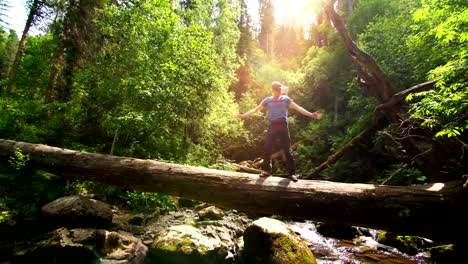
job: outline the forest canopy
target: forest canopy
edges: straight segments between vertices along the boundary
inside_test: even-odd
[[[468,128],[468,2],[460,0],[365,0],[309,1],[302,10],[309,24],[279,19],[278,1],[260,0],[258,8],[252,11],[252,1],[238,0],[180,1],[146,0],[117,1],[111,0],[28,0],[28,20],[20,37],[4,26],[0,31],[0,138],[50,145],[84,151],[159,160],[232,170],[236,168],[233,164],[261,157],[266,120],[263,112],[243,121],[235,119],[235,114],[255,107],[270,91],[272,81],[279,81],[288,86],[287,94],[304,108],[325,114],[320,121],[313,121],[292,111],[289,123],[292,142],[301,142],[294,151],[298,172],[304,176],[336,181],[382,183],[392,185],[407,185],[458,179],[467,172]],[[396,100],[398,93],[427,81],[435,81],[435,85],[407,94],[390,108],[383,99]],[[312,172],[336,152],[340,157],[318,175]],[[7,21],[8,0],[0,0],[0,21]],[[378,95],[381,81],[389,85],[388,99]],[[345,25],[341,30],[330,12],[335,12]],[[280,160],[275,165],[280,175],[284,169]],[[40,28],[41,34],[29,34],[33,27]],[[352,53],[353,45],[363,53]],[[375,63],[372,69],[363,58]]]

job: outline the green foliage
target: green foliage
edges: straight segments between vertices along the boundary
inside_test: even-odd
[[[117,188],[98,182],[84,181],[77,180],[67,184],[66,189],[67,195],[88,195],[93,194],[98,200],[106,201],[117,204],[125,204],[127,199],[126,191],[121,189]]]
[[[0,203],[0,224],[7,221],[11,216],[11,212],[7,210],[7,207],[2,203]]]
[[[297,170],[299,174],[306,174],[313,170],[317,166],[326,159],[327,155],[330,151],[330,138],[328,133],[333,130],[330,126],[331,125],[330,116],[325,112],[320,121],[311,121],[305,128],[298,131],[296,137],[300,140],[306,141],[296,150],[296,159],[298,166]]]
[[[445,60],[448,55],[447,51],[440,46],[431,38],[426,35],[426,28],[413,23],[411,12],[420,6],[419,1],[399,1],[379,1],[382,3],[388,3],[387,9],[381,14],[378,13],[370,23],[368,23],[365,31],[359,35],[359,43],[366,52],[370,53],[389,77],[397,86],[400,89],[408,88],[424,81],[428,71],[440,64]],[[363,4],[364,12],[366,5]],[[357,9],[360,10],[360,4]]]
[[[14,30],[10,30],[8,34],[1,29],[0,30],[0,83],[0,87],[5,88],[7,83],[6,79],[8,76],[9,70],[14,60],[16,53],[17,47],[18,49],[19,40]]]
[[[405,88],[425,80],[427,75],[430,79],[439,79],[436,90],[429,91],[410,96],[406,99],[413,103],[411,109],[412,117],[422,121],[422,126],[434,129],[437,137],[455,137],[461,135],[468,125],[465,110],[468,103],[467,86],[468,77],[466,75],[467,70],[468,36],[464,29],[468,20],[468,9],[467,4],[461,1],[442,1],[428,0],[404,2],[394,1],[380,14],[374,17],[360,37],[360,41],[364,48],[377,58],[379,63],[389,75],[400,87]],[[353,22],[359,21],[359,14],[367,12],[371,6],[379,6],[376,1],[364,1],[359,3]],[[381,11],[374,11],[377,14]]]
[[[406,164],[401,163],[393,165],[388,170],[383,171],[383,177],[377,180],[378,183],[387,185],[404,186],[423,184],[426,183],[426,177],[417,169],[409,166]]]
[[[68,142],[74,139],[76,130],[75,127],[80,115],[80,109],[72,103],[59,103],[45,104],[41,101],[24,99],[16,95],[0,97],[0,138],[5,138],[32,143],[43,143],[52,144],[56,146],[64,146]]]
[[[51,59],[56,43],[51,34],[43,35],[29,36],[27,40],[23,55],[18,72],[16,82],[16,92],[29,99],[41,99],[45,97],[48,85],[50,75],[50,71],[49,71]]]
[[[184,26],[168,1],[155,1],[137,1],[137,5],[125,6],[110,5],[102,11],[102,18],[98,23],[101,33],[107,38],[100,53],[96,55],[95,60],[79,73],[78,87],[87,110],[82,122],[85,127],[92,122],[94,127],[98,126],[108,139],[108,147],[114,137],[116,154],[148,158],[160,158],[168,160],[184,160],[188,152],[190,144],[201,144],[210,151],[222,139],[229,140],[228,136],[235,137],[238,125],[220,116],[237,112],[233,101],[227,93],[227,82],[229,78],[218,64],[220,60],[232,62],[228,50],[235,53],[235,45],[230,44],[236,37],[235,31],[229,36],[219,36],[207,29],[205,24],[196,19]],[[232,17],[234,12],[223,8],[214,25],[224,28],[229,28],[227,19]],[[217,45],[223,45],[230,48],[221,54]],[[184,17],[191,15],[185,12]],[[198,15],[204,14],[193,11]]]
[[[157,209],[164,213],[175,209],[175,204],[173,200],[170,196],[154,193],[125,190],[106,185],[98,182],[84,181],[80,181],[78,180],[68,184],[66,189],[68,195],[92,195],[97,199],[122,206],[136,212],[144,212],[146,213],[153,212]]]
[[[423,2],[423,6],[414,13],[414,21],[423,27],[431,29],[426,33],[428,37],[432,37],[436,42],[446,53],[447,60],[445,64],[434,69],[429,72],[429,79],[439,79],[436,85],[437,89],[408,96],[407,100],[413,103],[411,109],[412,117],[418,119],[422,120],[422,126],[428,127],[436,131],[436,137],[459,137],[468,127],[468,119],[466,113],[466,109],[468,105],[468,56],[468,35],[465,29],[468,22],[468,6],[465,2],[459,1],[435,1],[429,0]]]
[[[433,71],[431,77],[440,79],[436,85],[438,89],[419,93],[407,97],[408,101],[413,102],[411,109],[412,117],[422,120],[422,126],[428,127],[436,131],[436,137],[459,137],[468,127],[468,120],[466,114],[466,110],[468,106],[468,77],[466,73],[468,70],[468,55],[465,55],[457,61],[452,61],[443,66],[439,67]]]
[[[162,214],[169,211],[175,210],[175,204],[173,200],[170,196],[153,193],[143,192],[127,191],[127,201],[129,209],[140,212],[154,212],[156,208],[160,209]]]
[[[356,6],[348,18],[348,22],[350,33],[355,37],[362,33],[366,31],[366,27],[371,23],[374,22],[380,18],[390,15],[394,15],[398,13],[399,6],[400,8],[402,1],[392,1],[370,0],[366,0],[364,1],[358,1]]]
[[[343,70],[344,69],[350,69],[350,60],[344,49],[341,45],[321,48],[311,48],[303,62],[304,66],[302,70],[304,71],[304,77],[303,86],[309,89],[301,91],[304,95],[304,101],[308,101],[308,104],[301,104],[308,108],[313,108],[317,106],[324,109],[329,112],[334,111],[335,100],[340,100],[342,105],[347,99],[347,94],[345,93],[345,89],[351,77],[350,73]],[[344,112],[344,107],[338,110]]]
[[[28,156],[24,155],[21,151],[20,149],[16,149],[13,156],[8,160],[9,165],[16,170],[21,170],[25,167],[28,160],[29,160]]]
[[[22,219],[34,219],[39,216],[40,208],[47,203],[63,195],[65,191],[64,182],[60,179],[47,173],[32,170],[28,165],[28,157],[19,150],[16,150],[14,156],[10,157],[7,163],[0,163],[0,186],[4,186],[0,190],[0,201],[3,205],[0,206],[3,215],[10,215],[10,211],[15,211],[15,217]],[[9,208],[4,211],[3,208]]]

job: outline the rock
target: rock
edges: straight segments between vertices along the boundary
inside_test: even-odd
[[[171,226],[157,238],[150,247],[149,255],[147,259],[147,263],[164,263],[168,264],[177,263],[195,263],[206,264],[229,263],[226,259],[229,255],[228,250],[228,246],[222,242],[219,238],[210,237],[202,234],[201,230],[189,225]]]
[[[141,263],[146,255],[148,249],[141,241],[141,240],[126,232],[110,232],[105,230],[91,229],[75,229],[69,230],[65,228],[61,228],[47,234],[43,240],[36,242],[34,247],[25,250],[16,256],[16,260],[20,263],[80,263],[84,264],[89,263],[100,263],[116,264],[120,263],[135,264]]]
[[[185,218],[184,220],[184,224],[194,226],[194,228],[197,224],[195,220],[191,218]]]
[[[443,264],[448,263],[446,264],[453,263],[460,263],[460,261],[464,259],[466,260],[467,256],[466,250],[464,250],[452,244],[447,244],[449,245],[443,245],[430,248],[429,248],[431,259],[433,263],[439,263]]]
[[[13,263],[47,263],[88,264],[98,263],[99,258],[92,249],[84,245],[73,242],[70,237],[70,232],[65,228],[61,228],[47,234],[45,239],[35,243],[34,247],[17,252],[13,260]]]
[[[225,213],[221,210],[217,208],[214,206],[210,206],[199,211],[198,214],[200,218],[200,220],[221,220],[225,215]]]
[[[144,220],[144,215],[140,213],[141,214],[137,214],[132,216],[128,219],[129,224],[135,225],[139,226],[140,224],[141,226]]]
[[[181,209],[181,212],[170,212],[165,215],[159,215],[151,218],[147,217],[145,221],[145,228],[147,231],[151,231],[156,234],[160,233],[164,231],[168,228],[172,226],[181,225],[187,224],[185,219],[189,218],[193,219],[198,218],[196,213],[192,210],[188,209]]]
[[[359,232],[357,228],[352,226],[348,226],[339,224],[323,223],[318,223],[320,224],[316,225],[317,230],[320,234],[324,236],[329,237],[340,239],[347,239],[349,240],[355,238],[359,236]]]
[[[85,227],[106,228],[110,226],[112,222],[112,211],[111,206],[105,203],[79,195],[63,197],[49,203],[42,207],[42,215],[46,224],[55,227],[68,227],[70,228]]]
[[[287,225],[280,221],[273,219],[264,217],[255,221],[245,229],[243,236],[244,244],[244,248],[242,251],[242,258],[244,263],[281,264],[304,264],[308,263],[312,264],[316,264],[315,258],[305,242],[288,227]]]
[[[424,238],[416,236],[402,236],[389,232],[381,231],[378,236],[376,240],[379,243],[393,247],[409,255],[415,255],[419,253],[419,249],[425,248],[433,246],[433,242]]]
[[[8,215],[4,215],[2,220],[2,215],[0,215],[0,264],[13,254],[13,252],[15,245],[11,242],[16,240],[17,226],[17,222]],[[0,214],[2,213],[1,206],[0,207]]]
[[[201,202],[194,200],[187,199],[183,198],[179,198],[178,205],[179,203],[179,207],[189,208],[193,208],[198,205],[202,203]]]
[[[147,246],[144,245],[141,240],[133,236],[132,234],[121,231],[117,232],[111,232],[105,231],[105,238],[102,249],[100,247],[100,252],[104,261],[103,263],[116,263],[130,263],[135,264],[142,263],[147,254],[148,250]]]

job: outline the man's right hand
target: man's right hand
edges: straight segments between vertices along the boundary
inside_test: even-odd
[[[235,118],[240,119],[242,119],[244,117],[243,114],[238,113],[238,114],[235,115]]]

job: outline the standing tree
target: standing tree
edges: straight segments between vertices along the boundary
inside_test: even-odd
[[[4,28],[7,24],[5,20],[4,19],[6,16],[5,12],[8,10],[9,5],[7,0],[0,0],[0,28]]]
[[[64,15],[60,30],[56,33],[58,36],[58,44],[53,55],[47,94],[47,101],[51,102],[56,99],[66,101],[70,99],[73,80],[73,71],[85,61],[88,55],[92,54],[99,45],[97,40],[96,29],[94,21],[97,15],[97,8],[101,7],[107,0],[83,0],[79,1],[75,0],[68,0],[65,5],[55,5],[55,8],[65,8],[65,12],[58,10],[56,12],[63,12]],[[59,83],[59,81],[62,72],[64,81]]]
[[[15,31],[14,30],[10,30],[8,35],[5,34],[7,33],[2,32],[2,38],[0,52],[0,79],[3,80],[7,79],[8,69],[12,66],[18,46],[19,41]],[[3,87],[0,87],[0,93],[2,88]]]
[[[466,169],[467,159],[464,154],[466,146],[464,142],[456,139],[434,140],[434,132],[424,128],[419,120],[411,119],[405,99],[409,94],[434,88],[434,81],[427,82],[397,93],[397,87],[386,75],[371,56],[358,47],[351,37],[342,18],[336,12],[334,6],[335,1],[325,1],[324,9],[327,16],[332,22],[352,59],[357,71],[359,84],[371,96],[377,99],[380,104],[374,112],[374,121],[371,127],[352,140],[348,145],[338,151],[319,167],[314,174],[325,168],[342,156],[344,152],[361,140],[367,137],[378,129],[388,126],[393,134],[386,132],[380,133],[384,137],[387,149],[404,162],[413,164],[423,172],[429,182],[444,181],[460,177]],[[386,116],[384,123],[378,118],[382,112]],[[460,83],[455,86],[460,88]]]
[[[45,6],[45,2],[41,0],[33,0],[29,5],[29,13],[22,35],[16,54],[14,61],[9,71],[8,78],[9,78],[8,91],[11,93],[14,89],[16,78],[17,73],[20,61],[23,55],[27,37],[29,33],[30,29],[37,20],[41,15],[42,10]]]
[[[260,32],[258,37],[259,39],[260,48],[267,54],[271,56],[274,50],[274,32],[275,28],[274,9],[273,4],[271,0],[260,0],[259,6],[260,18],[261,27]]]

